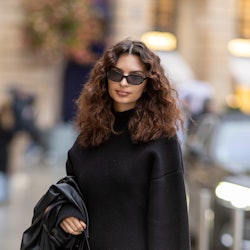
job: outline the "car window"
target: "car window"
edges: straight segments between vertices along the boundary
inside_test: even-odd
[[[246,121],[227,121],[226,123],[222,123],[217,132],[215,137],[215,141],[213,147],[216,160],[221,163],[223,167],[234,172],[239,172],[250,171],[250,121],[244,120]]]

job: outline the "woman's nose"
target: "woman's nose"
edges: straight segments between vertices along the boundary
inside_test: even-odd
[[[120,85],[124,87],[128,86],[128,84],[127,79],[124,75],[120,82]]]

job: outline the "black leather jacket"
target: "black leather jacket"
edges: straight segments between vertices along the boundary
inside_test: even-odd
[[[34,212],[31,225],[28,229],[24,231],[22,238],[21,246],[20,250],[57,250],[90,249],[88,242],[89,232],[89,225],[88,214],[85,203],[79,188],[73,176],[66,176],[50,187],[47,192],[43,195],[34,208]],[[70,208],[77,211],[81,218],[78,218],[84,220],[87,226],[83,234],[76,236],[65,233],[59,225],[60,215],[61,209]]]

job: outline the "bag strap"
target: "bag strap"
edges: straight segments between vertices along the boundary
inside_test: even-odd
[[[89,241],[85,231],[84,229],[84,234],[86,242],[87,248],[87,250],[91,250],[90,247]]]

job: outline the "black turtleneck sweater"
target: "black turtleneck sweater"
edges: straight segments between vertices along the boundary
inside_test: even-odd
[[[68,175],[73,175],[77,177],[82,193],[85,198],[89,216],[89,229],[91,250],[189,250],[189,235],[187,210],[183,171],[182,156],[179,144],[176,138],[169,139],[163,138],[147,143],[132,144],[128,130],[128,122],[133,110],[115,113],[115,130],[124,132],[118,135],[112,135],[108,141],[100,146],[87,149],[81,148],[76,141],[69,151],[66,167]]]

